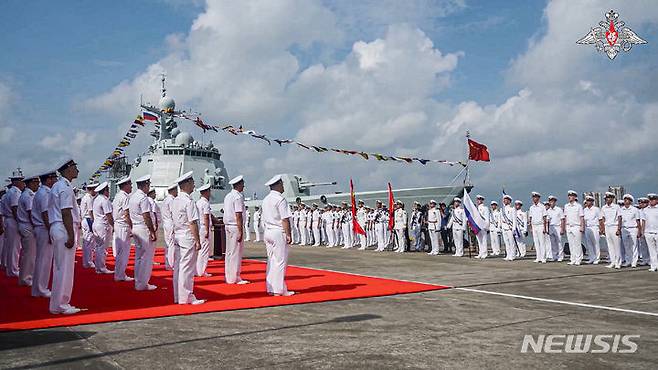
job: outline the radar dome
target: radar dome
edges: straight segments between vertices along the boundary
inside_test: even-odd
[[[191,134],[187,132],[182,132],[176,136],[175,139],[175,143],[176,145],[185,146],[189,146],[194,140]]]
[[[172,128],[171,135],[174,138],[180,134],[181,132],[181,130],[177,127],[173,129]]]
[[[175,103],[174,99],[169,96],[165,96],[163,97],[162,97],[159,103],[160,109],[163,110],[171,109],[171,110],[175,109]]]

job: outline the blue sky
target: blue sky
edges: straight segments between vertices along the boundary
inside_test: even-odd
[[[83,172],[93,170],[93,163],[100,163],[121,136],[127,122],[137,113],[138,95],[154,90],[143,83],[157,68],[165,68],[173,81],[171,92],[184,107],[191,106],[215,120],[242,120],[262,130],[350,147],[426,155],[438,159],[461,159],[461,132],[469,129],[491,148],[495,163],[476,167],[473,179],[494,197],[503,182],[511,191],[526,192],[540,182],[547,192],[559,192],[573,186],[562,178],[572,179],[586,189],[599,188],[608,183],[623,183],[642,192],[655,188],[657,180],[628,171],[620,157],[636,161],[649,152],[641,142],[633,152],[602,145],[581,145],[583,139],[561,139],[573,126],[583,133],[614,126],[617,112],[634,112],[623,118],[640,133],[650,129],[657,111],[654,85],[656,72],[656,53],[652,45],[640,46],[611,62],[590,48],[575,45],[575,40],[585,34],[614,2],[602,0],[572,4],[564,0],[546,1],[329,1],[233,2],[190,0],[99,1],[11,1],[4,3],[0,19],[0,94],[1,132],[13,134],[2,144],[12,147],[16,157],[0,161],[0,172],[7,173],[18,163],[28,170],[43,168],[45,160],[70,154],[84,154]],[[434,177],[422,168],[403,169],[359,163],[347,170],[343,159],[329,159],[323,173],[298,158],[299,152],[259,148],[257,143],[231,142],[231,138],[216,138],[224,152],[236,151],[245,156],[243,161],[226,161],[231,173],[261,174],[263,170],[289,172],[289,167],[312,177],[364,176],[364,188],[376,188],[392,178],[403,186],[437,184],[455,175],[438,168]],[[642,36],[652,41],[658,33],[656,15],[650,1],[637,1],[619,10],[623,20]],[[382,80],[353,65],[354,60],[362,62],[382,44],[387,64],[399,78]],[[358,109],[332,110],[331,105],[345,106],[350,104],[328,90],[366,91],[368,86],[378,86],[382,94],[366,95]],[[404,100],[400,109],[379,109],[394,100],[396,90],[405,89],[406,73],[421,92]],[[355,128],[350,116],[377,117],[360,121],[357,135],[337,135],[321,121]],[[399,51],[427,59],[428,70],[414,71],[413,62],[393,58]],[[287,66],[289,54],[295,57],[289,73],[282,68],[280,79],[268,76],[258,79],[259,71]],[[206,71],[215,84],[188,76],[216,61],[219,67]],[[400,38],[410,43],[432,41],[432,51],[396,44]],[[596,161],[597,152],[614,150],[606,155],[617,159],[607,167]],[[549,170],[530,171],[520,167],[543,163]],[[621,106],[596,108],[606,98]],[[319,78],[306,73],[319,66],[325,69]],[[251,77],[266,87],[250,91]],[[584,167],[569,162],[575,156],[590,165]],[[281,156],[282,165],[267,162],[273,156]],[[394,123],[415,116],[407,126]],[[57,150],[56,146],[70,146],[68,151]],[[193,29],[194,21],[204,26]]]

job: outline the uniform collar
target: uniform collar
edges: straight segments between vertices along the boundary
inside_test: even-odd
[[[191,198],[190,194],[187,193],[183,191],[181,191],[180,193],[179,191],[178,197],[184,197],[190,199],[191,199]]]

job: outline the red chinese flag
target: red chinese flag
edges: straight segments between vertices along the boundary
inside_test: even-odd
[[[365,232],[357,221],[356,214],[356,205],[355,196],[354,192],[352,179],[350,179],[350,190],[351,198],[352,214],[352,218],[353,228],[354,232],[358,234],[364,235],[366,234]]]
[[[469,152],[469,159],[475,161],[490,161],[490,158],[487,146],[483,144],[478,143],[468,138]]]
[[[389,215],[388,226],[389,230],[393,230],[394,224],[394,198],[391,185],[392,184],[388,183],[389,199],[388,209]]]

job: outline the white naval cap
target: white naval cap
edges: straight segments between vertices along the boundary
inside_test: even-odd
[[[654,193],[651,193],[647,194],[648,199],[652,200],[654,199],[658,199],[658,194]]]
[[[520,200],[515,200],[514,204],[515,203],[516,204],[523,205],[523,202]]]
[[[586,195],[588,196],[585,196],[585,200],[588,201],[593,201],[596,199],[592,196],[590,195]]]
[[[382,204],[384,203],[380,200],[376,200],[376,203]]]
[[[122,179],[118,180],[116,184],[120,186],[121,185],[131,182],[131,178],[128,176],[127,176]]]
[[[150,181],[151,177],[150,175],[146,175],[141,177],[137,179],[136,178],[136,183],[143,183],[149,181]]]
[[[578,196],[578,193],[577,192],[573,190],[569,190],[567,193],[568,196]]]
[[[479,194],[477,196],[476,194],[476,199],[480,199],[484,200],[485,198],[485,197]]]
[[[546,207],[546,205],[550,205],[551,204],[547,201],[546,201],[543,203]]]
[[[31,176],[25,177],[23,181],[27,183],[28,182],[35,180],[37,180],[39,179],[39,175],[33,175]]]
[[[175,182],[178,184],[179,184],[188,180],[192,178],[193,174],[193,171],[189,171],[178,178]]]
[[[56,177],[57,175],[56,171],[49,171],[45,172],[38,176],[42,179],[45,179],[51,177]]]
[[[282,180],[282,176],[279,174],[274,176],[264,184],[266,185],[264,186],[269,186],[273,185]]]
[[[638,197],[638,202],[648,202],[649,200],[649,198],[645,197],[640,197],[639,199]],[[27,182],[28,180],[26,179],[25,181]]]
[[[610,192],[605,192],[605,196],[606,198],[609,197],[615,198],[617,196],[614,193]]]
[[[73,165],[77,165],[77,164],[72,158],[68,158],[60,163],[56,168],[58,172],[62,172],[63,171],[67,168]]]
[[[498,205],[498,204],[495,200],[491,201],[490,205],[491,204],[492,205]]]
[[[508,200],[512,201],[512,197],[510,195],[506,194],[503,196],[503,199],[510,199]]]
[[[431,199],[429,203],[432,204],[437,204],[436,200],[432,199],[432,201]]]
[[[634,197],[630,194],[624,194],[623,197],[624,201],[626,199],[630,199],[632,203],[634,201]]]
[[[94,189],[100,185],[98,184],[100,183],[92,182],[86,185],[87,190],[88,189]]]
[[[244,179],[243,175],[238,175],[240,176],[235,177],[229,181],[229,185],[233,185],[239,183],[239,182],[244,180]]]
[[[108,187],[109,183],[107,181],[100,184],[95,188],[96,192],[100,193],[101,192]]]
[[[462,201],[459,197],[455,197],[453,200],[453,202],[459,202],[461,203]]]
[[[206,184],[198,188],[199,192],[202,192],[210,189],[211,188],[211,184],[209,183]]]
[[[178,188],[178,184],[176,183],[172,184],[166,189],[169,191],[173,190]]]
[[[156,192],[156,189],[154,187],[150,187],[147,193],[148,194],[150,194]]]
[[[554,200],[556,200],[557,202],[558,198],[557,197],[553,195],[549,195],[548,198],[549,201]]]
[[[541,197],[541,194],[538,192],[533,191],[532,193],[531,191],[531,196],[534,197]]]

